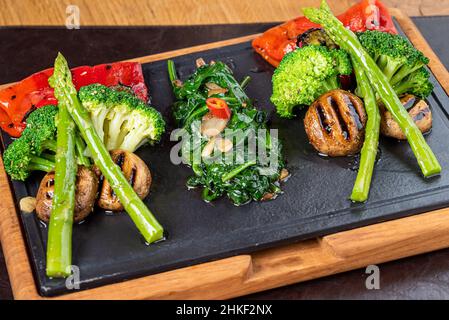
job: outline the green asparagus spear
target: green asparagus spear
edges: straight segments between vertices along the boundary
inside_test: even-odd
[[[55,159],[55,182],[54,195],[48,233],[46,274],[50,277],[65,277],[71,274],[72,248],[72,229],[75,200],[75,187],[77,167],[75,152],[75,135],[76,127],[67,109],[66,101],[60,99],[62,92],[56,83],[54,78],[50,78],[49,82],[51,86],[55,88],[55,95],[59,100],[59,111],[57,117],[57,149]]]
[[[376,100],[375,94],[365,73],[360,65],[356,60],[352,59],[354,69],[360,94],[364,101],[365,108],[368,118],[365,131],[365,138],[361,153],[360,165],[357,176],[350,199],[357,202],[365,202],[368,198],[371,181],[378,149],[380,126],[380,115]]]
[[[61,92],[61,96],[57,96],[58,100],[66,103],[69,112],[77,125],[79,131],[87,145],[92,155],[94,161],[110,184],[116,195],[147,242],[151,243],[160,239],[163,237],[163,228],[135,192],[125,177],[120,169],[113,161],[108,151],[100,138],[96,132],[87,110],[81,104],[78,98],[77,93],[72,81],[70,71],[66,59],[59,53],[55,61],[54,76],[54,82]]]
[[[437,159],[425,140],[421,132],[409,115],[407,111],[402,105],[394,90],[389,83],[387,79],[371,57],[364,49],[353,32],[344,27],[342,23],[334,16],[325,0],[322,0],[320,9],[316,8],[305,8],[303,11],[306,17],[313,22],[320,24],[334,41],[342,48],[348,52],[363,68],[373,87],[380,97],[384,104],[400,127],[406,136],[413,151],[424,176],[427,177],[437,174],[441,172],[441,167]]]

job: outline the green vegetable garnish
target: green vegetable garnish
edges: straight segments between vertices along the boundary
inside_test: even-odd
[[[267,128],[266,124],[267,120],[265,112],[256,109],[240,85],[246,86],[249,80],[248,76],[239,84],[226,64],[219,61],[201,66],[182,83],[178,78],[173,61],[168,61],[168,71],[176,101],[173,106],[173,114],[178,125],[191,137],[196,137],[198,141],[182,140],[183,159],[191,166],[195,174],[187,180],[188,187],[203,187],[202,196],[205,201],[212,201],[223,195],[227,195],[235,205],[241,205],[253,200],[258,201],[268,194],[273,197],[280,193],[279,180],[280,172],[284,165],[281,153],[281,145],[275,142],[268,131],[265,136],[257,136],[257,130]],[[226,130],[230,130],[233,134],[233,147],[231,151],[220,153],[202,161],[196,159],[195,154],[200,154],[211,138],[201,134],[201,121],[203,116],[209,112],[206,101],[209,96],[207,85],[212,83],[222,88],[227,92],[211,95],[225,101],[231,110],[231,116],[227,124],[227,129],[216,137],[226,138]],[[241,153],[239,148],[247,143],[250,139],[254,139],[255,143],[267,149],[266,157],[276,160],[278,165],[273,168],[261,159],[251,152]],[[228,159],[239,160],[228,163]],[[256,133],[255,137],[250,133]]]
[[[120,149],[132,152],[144,144],[158,142],[165,130],[165,123],[160,113],[139,99],[132,93],[124,91],[117,91],[99,84],[92,84],[81,88],[78,95],[83,106],[89,111],[91,119],[98,135],[106,145],[108,150]]]
[[[333,49],[329,49],[323,46],[310,45],[296,50],[285,55],[277,69],[275,71],[272,79],[273,87],[273,93],[271,97],[271,101],[276,107],[278,114],[282,117],[290,118],[293,117],[293,109],[298,106],[309,105],[321,95],[329,91],[340,87],[338,75],[348,75],[352,73],[352,66],[348,55],[343,50]]]
[[[135,192],[125,177],[120,169],[113,161],[106,147],[96,131],[94,125],[86,108],[81,104],[71,78],[71,74],[67,62],[63,56],[59,54],[55,61],[55,69],[53,77],[53,83],[60,93],[57,97],[60,102],[65,100],[68,111],[74,120],[92,155],[93,160],[104,176],[109,182],[114,192],[137,227],[148,244],[163,238],[163,229],[147,207]]]
[[[42,171],[49,172],[53,170],[55,166],[56,136],[57,131],[55,118],[58,113],[58,107],[51,105],[40,108],[32,112],[27,119],[27,125],[21,137],[8,146],[3,155],[5,169],[12,179],[22,181],[26,180],[32,171]],[[77,147],[76,152],[78,163],[86,166],[90,166],[90,161],[83,155],[84,143],[78,133],[75,137]]]
[[[413,94],[424,99],[433,91],[433,85],[429,80],[429,73],[424,67],[430,61],[405,38],[401,36],[379,31],[366,31],[356,34],[361,44],[374,60],[379,68],[384,74],[398,95],[405,93]]]
[[[55,96],[59,102],[57,119],[56,123],[57,131],[57,149],[55,159],[55,180],[53,201],[49,224],[47,247],[46,274],[50,277],[65,277],[71,274],[72,256],[72,232],[73,218],[75,203],[75,188],[77,168],[75,149],[75,145],[76,127],[68,110],[68,106],[71,102],[65,94],[64,88],[59,85],[58,78],[59,69],[55,61],[55,71],[53,76],[49,80],[49,84],[54,88]]]
[[[358,62],[353,60],[353,64],[359,90],[360,95],[364,100],[365,109],[368,117],[365,130],[365,138],[361,152],[360,163],[356,180],[350,197],[352,201],[363,202],[367,200],[368,198],[372,177],[377,155],[380,129],[380,115],[374,91],[363,69]]]
[[[427,177],[437,174],[441,172],[441,167],[437,159],[425,140],[421,132],[409,115],[407,111],[401,103],[393,87],[390,85],[389,80],[379,68],[376,63],[363,47],[354,33],[344,27],[340,21],[333,15],[325,0],[322,0],[320,8],[305,8],[303,11],[306,17],[313,22],[319,23],[336,43],[350,54],[351,58],[358,62],[362,67],[365,73],[370,80],[371,84],[386,107],[400,127],[406,136],[413,151],[424,176]]]
[[[42,153],[39,155],[34,155],[32,152],[32,148],[27,140],[20,138],[10,144],[3,154],[3,159],[5,170],[13,180],[18,180],[22,181],[26,180],[32,171],[42,171],[49,172],[54,169],[54,161],[50,160]]]

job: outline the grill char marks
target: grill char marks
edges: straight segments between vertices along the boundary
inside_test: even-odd
[[[337,89],[327,92],[320,97],[309,107],[304,120],[305,129],[310,142],[318,152],[331,156],[344,156],[354,154],[358,152],[363,144],[364,134],[364,129],[367,118],[362,101],[356,96],[346,91]]]
[[[137,170],[134,166],[131,170],[131,172],[128,180],[130,184],[130,185],[134,187],[135,181]]]
[[[120,168],[124,175],[141,199],[145,198],[148,194],[152,179],[151,174],[147,166],[139,157],[132,153],[121,150],[114,150],[110,152],[113,160]],[[108,181],[101,177],[102,183],[100,190],[100,196],[97,202],[98,206],[106,210],[117,211],[123,210],[123,207]]]
[[[344,98],[349,110],[351,114],[351,119],[354,120],[356,127],[358,130],[362,130],[364,128],[364,124],[362,124],[361,118],[366,116],[365,114],[361,115],[359,113],[360,108],[356,108],[355,105],[357,105],[360,101],[361,103],[360,99],[357,98],[358,101],[356,101],[354,96],[345,96]]]
[[[79,166],[76,179],[75,207],[74,210],[74,222],[79,222],[83,220],[92,212],[95,202],[98,190],[98,179],[96,174],[91,170],[83,166]],[[41,182],[36,199],[36,213],[39,219],[45,222],[49,222],[51,211],[54,194],[54,180],[55,176],[54,171],[46,174]]]
[[[430,131],[433,122],[432,113],[428,105],[425,100],[422,100],[410,94],[406,94],[400,98],[401,101],[408,113],[422,133]],[[381,104],[380,106],[381,114],[381,133],[386,136],[394,138],[400,140],[405,140],[406,138],[401,129],[389,111],[386,110],[385,106]]]
[[[328,104],[332,107],[333,112],[336,117],[338,125],[340,129],[342,137],[346,140],[348,140],[349,139],[351,135],[348,129],[348,125],[342,115],[342,112],[344,112],[341,107],[338,103],[332,96],[328,96],[327,99]]]
[[[330,125],[329,125],[321,104],[318,103],[315,107],[316,111],[318,115],[318,119],[321,127],[322,128],[326,131],[326,133],[330,134],[332,130],[331,129]]]

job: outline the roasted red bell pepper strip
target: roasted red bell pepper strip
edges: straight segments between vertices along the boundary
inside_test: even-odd
[[[377,30],[379,31],[397,34],[397,31],[387,8],[380,0],[364,0],[351,7],[343,14],[338,17],[343,24],[355,32],[362,32],[368,30]]]
[[[82,66],[80,67],[76,67],[71,70],[72,74],[72,80],[77,90],[82,87],[90,84],[97,83],[98,83],[98,76],[96,72],[95,73],[93,67],[87,66]]]
[[[52,69],[48,69],[37,73],[25,79],[20,82],[0,91],[0,107],[8,116],[11,122],[15,125],[21,123],[24,117],[33,107],[37,103],[49,96],[53,96],[52,89],[49,88],[48,83],[48,78],[52,73]]]
[[[311,28],[316,28],[321,26],[311,22],[306,17],[298,17],[298,18],[288,21],[278,26],[273,27],[265,32],[260,36],[254,39],[252,45],[255,51],[271,64],[277,67],[285,54],[296,49],[296,40],[299,35]],[[368,30],[376,30],[393,33],[397,33],[391,17],[386,6],[382,4],[379,0],[363,0],[349,9],[338,17],[342,22],[346,26],[355,32],[360,32]]]
[[[148,90],[145,83],[142,70],[142,66],[138,63],[125,62],[119,63],[98,65],[94,67],[95,73],[99,76],[98,81],[100,83],[104,83],[108,86],[113,86],[122,85],[130,87],[137,97],[146,102],[147,102],[148,98]]]
[[[215,117],[223,119],[229,119],[231,116],[231,111],[227,104],[223,99],[217,98],[209,98],[206,100],[206,104],[208,108],[212,113]]]
[[[57,105],[57,101],[54,96],[53,89],[48,86],[48,78],[54,73],[52,68],[36,73],[13,85],[0,91],[0,108],[2,112],[0,115],[0,127],[9,134],[14,137],[19,137],[25,126],[25,122],[27,115],[35,109],[47,105]],[[83,86],[94,83],[99,83],[108,86],[124,85],[131,88],[136,95],[142,100],[146,102],[148,99],[148,91],[144,81],[141,64],[132,62],[119,62],[115,63],[98,65],[93,67],[87,66],[83,66],[72,69],[72,73],[73,81],[77,90]]]
[[[6,112],[2,109],[0,109],[0,127],[7,133],[11,136],[16,137],[16,136],[20,136],[24,129],[25,129],[25,125],[21,123],[17,125],[13,124],[10,119]]]

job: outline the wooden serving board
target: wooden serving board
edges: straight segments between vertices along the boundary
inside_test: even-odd
[[[15,299],[219,299],[230,298],[363,267],[369,264],[376,264],[426,252],[449,247],[449,208],[439,210],[325,236],[320,238],[258,252],[250,255],[242,255],[113,284],[51,298],[43,298],[38,294],[10,185],[0,158],[0,192],[2,199],[0,206],[0,238]],[[396,8],[391,11],[412,43],[430,58],[430,69],[449,95],[449,74],[411,20]],[[181,55],[244,42],[253,39],[256,35],[244,37],[133,59],[142,63],[147,63]]]

